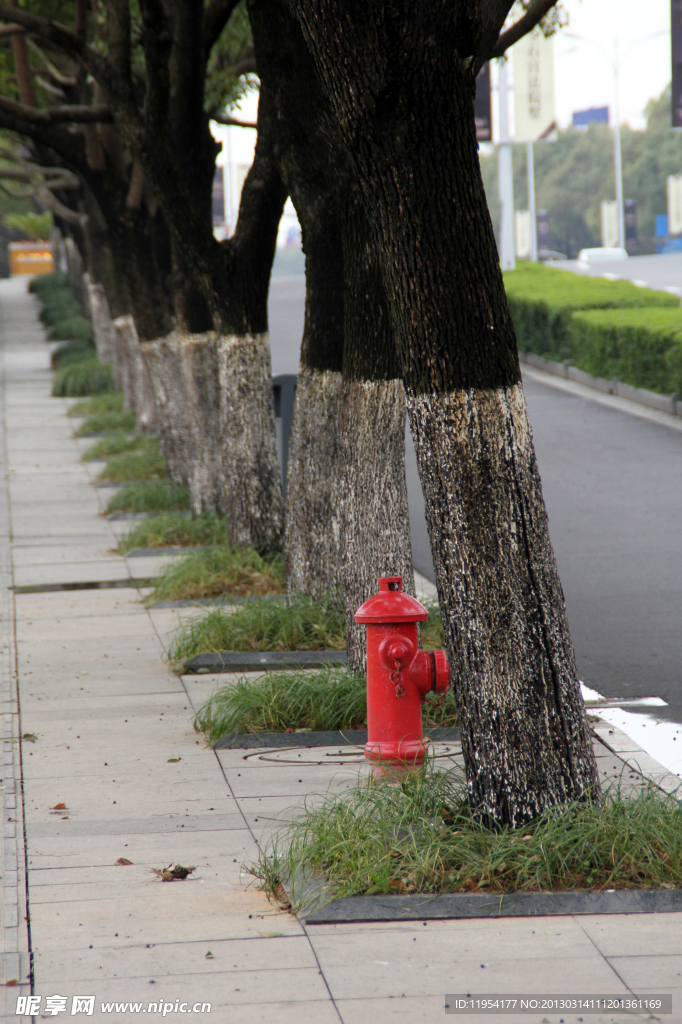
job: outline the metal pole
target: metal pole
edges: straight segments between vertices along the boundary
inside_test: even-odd
[[[619,70],[618,43],[616,39],[614,46],[615,121],[614,140],[615,186],[618,215],[618,227],[619,247],[625,248],[625,225],[622,168],[622,164],[619,107]]]
[[[498,157],[499,197],[501,205],[501,219],[500,258],[502,270],[515,270],[514,217],[512,150],[509,141],[507,83],[507,74],[506,61],[502,58],[499,62],[499,134]]]
[[[534,158],[533,142],[527,143],[527,180],[529,211],[531,222],[531,261],[535,262],[538,261],[537,229],[535,191]]]

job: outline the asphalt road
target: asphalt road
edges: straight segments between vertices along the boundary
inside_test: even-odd
[[[657,709],[657,717],[682,722],[682,433],[604,407],[527,379],[525,389],[550,523],[581,679],[607,697],[661,696],[671,707]],[[304,281],[293,278],[273,278],[271,293],[271,332],[274,373],[296,372],[303,317]],[[433,580],[433,571],[414,452],[408,433],[406,465],[415,568]]]
[[[672,253],[630,257],[626,259],[594,262],[587,267],[574,261],[556,261],[553,266],[592,276],[605,276],[632,281],[642,287],[647,287],[658,290],[669,290],[675,294],[682,296],[682,253]]]

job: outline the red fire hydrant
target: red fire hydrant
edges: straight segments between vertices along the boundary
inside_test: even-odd
[[[369,598],[355,613],[355,622],[367,624],[367,709],[368,738],[364,757],[385,764],[418,764],[424,759],[424,751],[421,707],[428,693],[445,694],[449,685],[449,665],[444,651],[426,652],[418,649],[418,622],[428,619],[428,612],[420,602],[402,591],[402,577],[383,577],[378,579],[379,593]]]

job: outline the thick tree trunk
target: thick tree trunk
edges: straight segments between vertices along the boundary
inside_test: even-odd
[[[335,595],[340,587],[339,540],[339,419],[343,376],[338,371],[313,369],[301,363],[298,377],[295,405],[289,445],[286,501],[287,505],[285,542],[288,590],[293,593],[302,593],[317,597],[327,594]]]
[[[520,382],[517,352],[478,164],[473,112],[477,46],[493,45],[503,4],[460,5],[424,0],[369,6],[362,0],[288,0],[300,21],[334,112],[334,125],[354,167],[381,266],[392,326],[396,338],[426,504],[442,614],[453,673],[472,805],[494,821],[519,825],[554,805],[598,793],[598,772],[587,726]]]
[[[103,287],[91,279],[89,275],[85,275],[89,310],[96,350],[99,361],[106,364],[113,364],[114,356],[114,333],[113,322],[109,311],[109,307]]]
[[[128,318],[122,317],[112,323],[113,333],[114,374],[117,387],[123,395],[123,409],[136,411],[136,354],[133,339],[137,341],[137,335],[130,332]]]
[[[127,368],[125,385],[128,393],[124,400],[125,407],[134,409],[136,413],[136,429],[141,432],[152,433],[156,431],[156,414],[153,394],[148,371],[142,356],[141,348],[132,316],[123,316],[116,319],[113,323],[119,351],[125,353],[126,364]]]
[[[155,341],[141,343],[140,350],[147,369],[154,399],[158,434],[169,477],[176,483],[187,483],[191,477],[192,457],[192,431],[191,412],[188,406],[183,368],[181,340],[175,333]]]
[[[229,525],[231,543],[241,547],[253,547],[262,552],[280,549],[283,541],[284,513],[279,464],[277,460],[269,337],[267,332],[255,334],[221,337],[218,349],[218,367],[220,386],[220,408],[223,484],[221,507]]]
[[[193,513],[198,514],[204,511],[217,512],[221,510],[221,496],[224,485],[222,467],[222,432],[220,400],[219,359],[220,337],[213,332],[201,334],[179,334],[179,345],[181,356],[182,378],[188,423],[191,433],[188,483],[190,491],[190,502]]]
[[[400,380],[363,381],[344,379],[340,420],[341,482],[339,500],[341,568],[345,597],[348,664],[353,671],[364,672],[366,667],[366,626],[355,624],[354,613],[369,596],[377,591],[377,577],[387,575],[403,576],[405,591],[414,595],[414,583],[405,474],[405,430],[406,412],[404,388]]]

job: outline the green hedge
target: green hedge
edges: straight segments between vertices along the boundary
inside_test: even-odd
[[[575,359],[572,344],[571,320],[574,313],[578,310],[657,307],[680,308],[680,299],[670,294],[636,287],[629,282],[590,277],[532,263],[519,263],[516,270],[504,274],[504,281],[511,313],[514,322],[519,350],[536,353],[555,360]]]
[[[617,377],[625,383],[659,392],[682,394],[682,309],[679,305],[674,309],[663,308],[594,310],[575,312],[571,322],[571,355],[577,367],[596,376],[606,378]]]
[[[79,397],[115,391],[115,383],[112,367],[107,364],[100,364],[96,357],[68,361],[57,370],[53,381],[52,395],[56,397]]]

